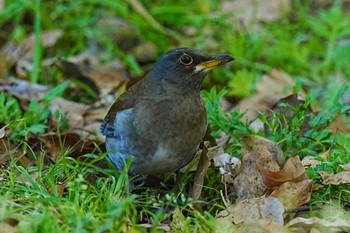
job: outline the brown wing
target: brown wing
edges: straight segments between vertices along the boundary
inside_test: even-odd
[[[100,128],[101,133],[104,135],[108,137],[113,137],[115,133],[114,126],[114,122],[116,118],[117,113],[123,110],[128,109],[134,107],[137,97],[138,96],[134,95],[132,89],[130,89],[125,92],[113,103],[104,119],[104,120]]]

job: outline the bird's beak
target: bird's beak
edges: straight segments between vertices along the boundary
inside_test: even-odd
[[[227,63],[234,60],[233,56],[221,54],[220,55],[216,55],[211,58],[210,60],[202,62],[197,65],[196,64],[195,71],[197,72],[205,70],[209,70],[210,69]]]

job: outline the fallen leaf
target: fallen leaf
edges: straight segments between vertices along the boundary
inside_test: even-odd
[[[273,197],[261,197],[257,198],[243,200],[234,205],[230,206],[226,210],[219,212],[216,218],[227,218],[231,219],[235,224],[244,223],[253,223],[259,220],[264,219],[268,219],[272,220],[276,223],[281,224],[284,222],[283,218],[284,208],[281,202],[277,198]]]
[[[259,172],[256,167],[255,163],[256,163],[256,153],[247,153],[243,158],[242,162],[241,171],[233,181],[232,188],[234,193],[237,197],[237,201],[248,199],[261,196],[266,192],[266,187]]]
[[[17,232],[16,227],[12,226],[9,224],[5,222],[0,222],[0,233],[13,233]]]
[[[89,108],[87,105],[67,100],[61,97],[55,97],[50,103],[49,107],[52,113],[54,113],[58,111],[65,116],[69,123],[70,128],[84,128],[85,123],[84,118],[84,116]],[[52,119],[55,120],[55,118]]]
[[[293,209],[298,207],[308,202],[310,199],[312,191],[312,180],[308,179],[297,182],[285,182],[272,192],[270,196],[278,198],[286,209]]]
[[[302,160],[302,162],[301,160],[303,166],[306,167],[316,168],[316,166],[321,164],[323,163],[319,160],[317,160],[316,161],[315,156],[305,156]]]
[[[335,174],[332,174],[322,171],[317,172],[319,173],[323,181],[322,184],[325,185],[337,185],[341,184],[350,183],[350,172],[348,169],[347,171],[343,171]]]
[[[56,188],[58,197],[62,197],[65,189],[66,189],[67,185],[68,185],[68,181],[66,181],[60,184],[57,184],[55,188]],[[49,192],[52,194],[54,194],[54,189],[51,187],[50,186]]]
[[[204,147],[201,154],[200,159],[198,163],[196,172],[193,183],[193,187],[191,192],[189,196],[194,200],[198,200],[199,199],[201,195],[204,182],[204,178],[210,164],[210,160],[207,155],[208,151],[209,142],[204,142]]]
[[[240,112],[244,113],[243,120],[250,122],[254,120],[257,116],[257,112],[265,112],[269,109],[280,99],[288,95],[292,94],[292,87],[295,86],[295,82],[291,76],[282,70],[278,69],[272,69],[269,73],[265,75],[257,82],[256,87],[256,92],[252,97],[242,99],[238,104]]]
[[[342,219],[338,218],[330,220],[325,219],[321,219],[317,217],[306,218],[300,217],[298,217],[293,219],[289,222],[285,226],[295,232],[294,229],[308,229],[315,228],[321,230],[321,232],[343,232],[350,231],[350,222],[347,220]]]
[[[10,141],[6,138],[1,138],[0,141],[0,165],[4,164],[5,163],[12,157],[14,157],[18,159],[23,167],[27,167],[30,163],[30,162],[25,156],[21,156],[23,155],[23,151],[20,149],[18,145],[16,146],[10,143]]]
[[[44,96],[49,90],[50,89],[46,86],[29,82],[24,80],[10,79],[3,79],[5,80],[0,80],[0,91],[3,92],[13,95],[17,97],[21,100],[30,100],[34,99],[38,100],[42,100]]]
[[[281,167],[284,163],[283,151],[281,149],[278,145],[278,144],[272,141],[262,137],[255,135],[251,135],[247,136],[243,136],[243,143],[240,154],[243,156],[253,150],[253,147],[257,145],[264,145],[267,149],[275,158],[274,160],[276,160]]]
[[[5,76],[7,73],[8,68],[7,65],[7,61],[5,55],[6,54],[3,54],[0,50],[0,62],[1,60],[0,65],[0,79],[6,78],[5,77]],[[1,5],[1,1],[0,3]]]
[[[270,188],[281,185],[282,184],[288,181],[292,181],[296,182],[301,181],[307,179],[307,177],[305,173],[305,169],[298,156],[294,156],[289,159],[286,163],[282,170],[278,171],[271,171],[266,168],[265,167],[259,160],[256,161],[256,165],[263,179],[265,185]]]
[[[58,135],[55,133],[48,133],[35,136],[39,139],[39,141],[45,146],[45,150],[51,155],[51,159],[55,160],[60,157],[64,153],[68,153],[71,157],[78,158],[83,155],[90,153],[94,153],[97,149],[97,146],[99,146],[105,151],[102,145],[97,145],[96,142],[85,138],[82,138],[80,134],[77,134],[73,132],[65,132]]]
[[[338,165],[341,167],[345,170],[348,171],[350,171],[350,163],[346,163],[348,164]]]
[[[97,74],[90,74],[89,76],[92,81],[96,84],[99,89],[100,93],[102,96],[107,95],[112,93],[116,93],[117,90],[125,83],[125,79],[123,78],[121,74],[114,72],[115,73],[110,72],[109,73]]]
[[[305,104],[305,101],[299,98],[298,94],[292,94],[279,100],[268,110],[266,114],[266,118],[269,123],[264,125],[264,129],[265,135],[270,135],[270,125],[273,120],[278,120],[280,129],[288,127],[293,119],[295,114],[295,112],[291,107],[295,109],[300,107]],[[305,117],[305,118],[300,127],[299,134],[303,135],[310,130],[309,122],[311,118],[310,117]],[[305,116],[312,114],[312,108],[308,105],[303,110]],[[277,119],[274,118],[274,115],[277,116]]]
[[[243,158],[240,172],[234,180],[233,182],[232,189],[234,190],[234,194],[237,195],[237,200],[249,199],[259,197],[266,192],[267,188],[260,173],[257,168],[257,160],[264,166],[268,168],[273,171],[279,171],[280,168],[277,157],[283,155],[277,144],[261,137],[255,136],[248,136],[243,138],[243,145],[241,151]]]
[[[6,128],[10,125],[8,124],[5,125],[0,128],[0,139],[4,138],[6,135]]]
[[[79,80],[90,87],[94,92],[103,96],[113,93],[114,94],[125,82],[125,81],[130,79],[128,74],[125,69],[121,61],[116,59],[105,63],[100,58],[89,51],[86,51],[73,57],[70,57],[67,61],[61,60],[57,64],[67,78],[75,78]]]
[[[20,60],[26,60],[31,61],[33,57],[34,51],[35,34],[33,32],[18,45],[11,42],[7,43],[2,49],[3,53],[7,56],[7,60],[14,62],[12,63],[16,63]],[[43,48],[47,48],[51,47],[56,44],[59,38],[63,37],[63,31],[60,29],[56,29],[54,30],[41,32],[41,44]]]
[[[26,175],[22,174],[21,173],[18,177],[17,175],[16,182],[21,184],[25,184],[31,187],[33,186],[32,182],[31,181]],[[30,178],[35,181],[38,177],[38,173],[37,172],[34,172],[29,174]]]
[[[284,228],[283,224],[281,224],[277,223],[270,219],[260,219],[255,222],[246,223],[242,223],[237,225],[237,230],[235,231],[226,231],[229,232],[235,232],[246,233],[244,232],[251,233],[276,233],[285,232],[285,228]]]
[[[5,8],[5,0],[0,0],[0,10],[6,9]]]
[[[291,4],[290,0],[271,0],[267,1],[259,0],[241,0],[229,1],[227,0],[222,2],[221,7],[221,11],[225,12],[229,12],[233,14],[235,20],[243,21],[245,27],[254,25],[256,27],[259,22],[264,21],[271,21],[275,20],[279,18],[287,11],[291,8]]]

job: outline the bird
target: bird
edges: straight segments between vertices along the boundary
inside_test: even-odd
[[[129,170],[129,174],[138,175],[160,175],[180,169],[185,166],[193,159],[206,132],[207,126],[207,119],[206,110],[200,95],[202,81],[210,69],[227,63],[235,59],[230,55],[222,54],[212,56],[205,52],[190,48],[175,48],[163,54],[154,65],[144,78],[129,88],[113,103],[104,119],[100,129],[105,138],[105,146],[110,159],[116,166],[118,170],[124,169],[127,161],[133,157]]]

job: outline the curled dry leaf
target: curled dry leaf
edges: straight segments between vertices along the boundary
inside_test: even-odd
[[[235,224],[244,223],[253,223],[259,220],[264,219],[270,219],[279,224],[283,224],[284,220],[283,219],[284,208],[281,202],[277,198],[273,197],[258,197],[260,198],[255,198],[243,200],[227,208],[227,210],[219,212],[216,218],[227,218],[231,219]]]
[[[270,196],[278,198],[286,209],[291,209],[296,208],[308,202],[310,199],[312,191],[312,180],[308,179],[297,182],[286,182],[281,185],[275,190],[272,192]]]
[[[253,198],[258,197],[264,194],[267,188],[263,181],[262,177],[257,168],[256,163],[257,160],[266,167],[271,170],[276,171],[280,170],[280,168],[277,157],[279,156],[281,152],[277,144],[261,137],[255,136],[248,136],[243,139],[243,144],[241,152],[243,156],[241,170],[237,177],[234,179],[232,187],[234,190],[238,200]]]
[[[350,171],[346,170],[348,171],[343,171],[339,173],[335,174],[332,174],[322,171],[317,172],[319,173],[323,181],[322,184],[325,185],[337,185],[341,184],[350,183]]]
[[[301,181],[307,179],[307,177],[305,173],[305,169],[302,164],[299,157],[298,156],[294,156],[288,160],[282,170],[275,172],[276,171],[271,171],[265,168],[265,166],[257,160],[257,161],[256,165],[263,179],[265,185],[270,188],[281,185],[282,184],[288,181],[292,181],[296,182]]]

